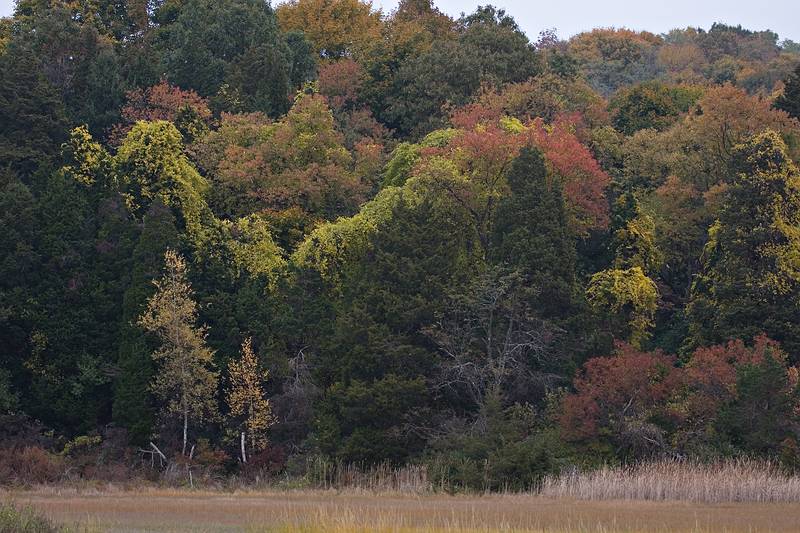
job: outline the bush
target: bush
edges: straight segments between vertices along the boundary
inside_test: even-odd
[[[0,484],[28,484],[51,483],[59,480],[64,471],[62,458],[52,454],[37,446],[33,446],[20,449],[12,449],[0,450]]]
[[[0,533],[56,533],[62,530],[48,519],[32,509],[28,508],[20,509],[9,503],[0,503]]]
[[[446,435],[433,443],[434,453],[430,456],[427,467],[431,483],[446,490],[468,490],[491,491],[502,490],[523,491],[537,488],[545,476],[556,474],[573,462],[571,448],[561,439],[558,429],[551,427],[528,406],[515,405],[503,410],[498,398],[490,396],[478,422],[470,427],[460,424],[454,425]]]

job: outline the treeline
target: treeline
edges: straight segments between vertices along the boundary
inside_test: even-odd
[[[85,467],[103,460],[134,464],[142,447],[150,460],[200,464],[217,473],[300,474],[312,458],[363,464],[424,462],[432,476],[457,487],[524,488],[562,467],[672,455],[703,458],[758,454],[798,467],[800,430],[800,172],[800,47],[771,33],[718,24],[657,35],[602,28],[562,41],[549,31],[532,43],[509,15],[488,5],[454,21],[425,0],[405,0],[387,15],[358,0],[296,0],[274,7],[257,0],[168,0],[161,2],[21,2],[0,25],[0,357],[0,442],[13,461],[0,464],[0,481],[24,461],[71,458]]]

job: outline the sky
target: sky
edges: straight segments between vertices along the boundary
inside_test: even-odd
[[[781,39],[790,39],[800,43],[800,0],[559,0],[435,0],[436,5],[443,11],[456,17],[463,12],[472,12],[478,4],[490,3],[504,9],[513,16],[531,40],[535,41],[540,31],[555,28],[560,38],[567,38],[579,32],[597,27],[625,27],[636,30],[646,30],[656,33],[663,33],[673,28],[691,26],[707,28],[717,21],[735,25],[740,24],[749,29],[756,30],[770,29],[778,33]],[[397,6],[397,0],[373,0],[373,5],[387,12]],[[13,0],[0,0],[0,16],[10,15],[13,10]]]

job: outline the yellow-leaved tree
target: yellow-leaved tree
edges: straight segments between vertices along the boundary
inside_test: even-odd
[[[190,418],[199,422],[215,418],[218,411],[215,399],[217,390],[218,376],[213,364],[213,351],[206,344],[206,327],[196,325],[198,318],[197,306],[188,280],[185,260],[175,250],[167,250],[165,254],[165,266],[162,278],[154,281],[156,292],[148,300],[146,309],[137,322],[143,329],[157,337],[161,345],[151,354],[158,368],[151,386],[155,395],[162,403],[162,414],[166,419],[178,415],[182,422],[182,455],[186,454]]]
[[[266,399],[262,384],[269,378],[268,371],[260,371],[258,361],[252,348],[252,341],[249,337],[242,345],[241,356],[238,360],[232,361],[229,366],[229,377],[230,383],[226,396],[231,418],[236,421],[240,435],[240,456],[242,463],[247,463],[246,443],[249,439],[250,450],[260,450],[265,448],[267,444],[266,430],[274,423],[270,402]]]

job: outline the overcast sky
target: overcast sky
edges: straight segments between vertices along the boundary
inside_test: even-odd
[[[461,12],[472,12],[477,5],[490,3],[503,8],[515,17],[518,23],[534,42],[542,29],[556,28],[560,37],[565,38],[585,30],[597,27],[626,27],[637,30],[646,30],[656,33],[662,33],[676,27],[696,26],[708,28],[715,20],[735,25],[740,24],[747,28],[755,30],[770,29],[778,33],[782,39],[800,40],[800,0],[571,0],[435,0],[436,5],[446,13],[457,17]],[[373,6],[383,8],[386,13],[397,5],[397,0],[373,0]],[[0,15],[10,15],[13,9],[13,0],[0,0]]]

